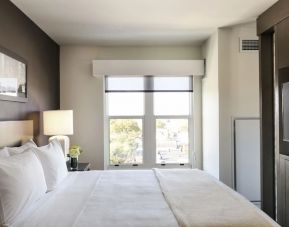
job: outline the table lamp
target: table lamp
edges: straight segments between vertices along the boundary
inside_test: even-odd
[[[49,138],[49,142],[54,139],[57,139],[60,143],[62,147],[65,156],[66,158],[68,153],[69,154],[70,141],[68,136],[66,135],[73,135],[73,111],[71,110],[55,110],[51,111],[44,111],[43,114],[43,127],[44,135],[52,136]]]

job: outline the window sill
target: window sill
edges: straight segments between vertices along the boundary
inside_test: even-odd
[[[181,164],[183,165],[177,164],[165,164],[167,165],[156,164],[152,166],[144,165],[145,164],[140,164],[136,166],[130,165],[122,165],[116,166],[112,165],[108,165],[107,169],[111,170],[124,169],[136,169],[134,170],[140,169],[144,169],[161,168],[167,169],[174,168],[192,168],[192,165],[188,163],[186,164]]]

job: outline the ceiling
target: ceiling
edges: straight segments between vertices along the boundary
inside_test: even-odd
[[[253,21],[264,11],[278,0],[10,0],[38,25],[43,30],[58,43],[62,45],[71,44],[90,45],[185,45],[201,43],[206,39],[219,27],[223,27],[238,24],[245,22]]]

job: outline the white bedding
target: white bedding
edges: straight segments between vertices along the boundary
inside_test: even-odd
[[[46,197],[40,201],[24,215],[18,219],[17,223],[12,226],[19,227],[87,227],[94,227],[92,226],[103,227],[178,227],[177,221],[165,200],[152,170],[129,171],[121,170],[119,171],[95,171],[70,173],[67,178],[60,186],[57,190],[47,193]]]
[[[194,180],[185,170],[170,170],[173,172],[146,170],[121,170],[117,171],[95,171],[70,173],[57,190],[47,193],[48,194],[19,218],[13,227],[95,227],[167,227],[190,226],[279,226],[243,198],[223,185],[212,179],[207,179],[196,175]],[[221,200],[223,195],[225,199]]]
[[[176,170],[154,169],[165,197],[177,219],[180,226],[185,227],[196,226],[200,227],[211,226],[209,227],[218,226],[227,227],[231,226],[238,227],[260,227],[279,226],[279,225],[239,194],[202,171],[198,170]]]

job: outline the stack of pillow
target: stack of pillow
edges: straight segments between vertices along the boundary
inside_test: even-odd
[[[9,226],[13,224],[18,216],[26,209],[42,197],[48,192],[54,190],[64,179],[68,173],[65,158],[60,143],[56,140],[54,140],[45,146],[39,147],[31,140],[20,147],[5,147],[0,150],[0,226]]]

